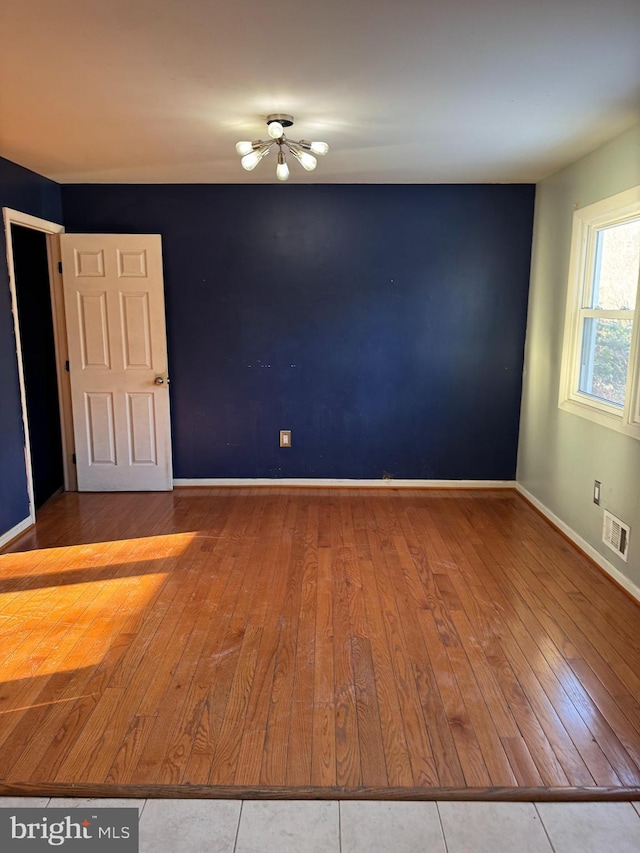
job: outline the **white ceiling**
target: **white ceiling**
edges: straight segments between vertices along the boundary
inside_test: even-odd
[[[292,163],[290,183],[406,183],[535,182],[613,137],[640,119],[640,0],[324,0],[315,4],[293,0],[226,0],[0,0],[0,155],[61,182],[169,182],[236,183],[276,182],[273,153],[250,174],[241,169],[234,142],[265,136],[264,115],[285,111],[297,117],[289,136],[324,139],[332,148],[310,175]]]

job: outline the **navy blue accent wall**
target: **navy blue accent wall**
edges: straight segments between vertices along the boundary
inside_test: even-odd
[[[17,369],[16,350],[6,257],[4,226],[0,230],[0,536],[25,519],[29,512],[24,454],[24,440]],[[0,207],[8,207],[58,223],[62,222],[60,190],[57,184],[5,159],[0,158]]]
[[[353,186],[85,185],[62,187],[65,225],[71,231],[159,233],[163,236],[170,364],[175,477],[181,478],[234,477],[292,477],[513,479],[515,472],[532,227],[534,187],[529,185]],[[278,448],[278,430],[292,429],[292,449]]]

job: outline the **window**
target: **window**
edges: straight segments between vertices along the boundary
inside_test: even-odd
[[[576,211],[574,215],[559,406],[564,409],[640,439],[640,186]]]

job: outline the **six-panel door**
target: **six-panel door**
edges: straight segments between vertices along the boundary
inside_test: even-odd
[[[79,491],[171,490],[172,482],[169,401],[161,239],[159,235],[88,235],[68,234],[61,237],[65,307],[69,348],[70,376]]]

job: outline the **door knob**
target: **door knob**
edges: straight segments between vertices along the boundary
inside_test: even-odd
[[[154,384],[157,385],[162,385],[166,382],[165,381],[164,377],[160,376],[156,376],[154,380]]]

